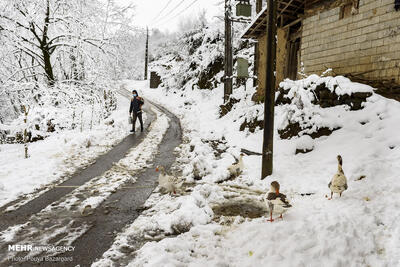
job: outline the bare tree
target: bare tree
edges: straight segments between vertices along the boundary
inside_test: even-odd
[[[113,57],[117,45],[113,43],[113,34],[121,28],[127,28],[129,23],[126,15],[132,7],[118,7],[112,0],[108,0],[104,8],[101,1],[91,0],[86,1],[76,0],[3,0],[0,6],[0,33],[5,36],[0,41],[6,42],[11,49],[11,53],[18,58],[8,58],[9,63],[3,63],[3,68],[16,69],[7,72],[14,78],[29,77],[37,80],[43,73],[48,84],[53,85],[57,78],[66,79],[85,79],[85,61],[89,61],[98,66],[100,55]],[[43,72],[36,71],[39,67]]]

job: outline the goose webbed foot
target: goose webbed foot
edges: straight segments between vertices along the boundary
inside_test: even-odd
[[[272,222],[275,220],[272,218],[272,212],[270,212],[270,219],[267,219],[267,221]]]

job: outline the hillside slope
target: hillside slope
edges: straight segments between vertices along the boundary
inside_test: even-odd
[[[184,33],[176,42],[168,44],[167,46],[158,48],[156,55],[150,65],[151,71],[156,71],[162,78],[162,85],[166,88],[175,90],[208,89],[215,89],[222,83],[223,79],[224,57],[224,33],[221,24],[216,24]],[[248,41],[244,42],[237,37],[240,32],[241,28],[237,28],[234,34],[235,37],[233,43],[234,55],[234,73],[236,69],[236,60],[238,56],[248,58],[251,63],[254,50]],[[250,73],[254,67],[250,64]]]

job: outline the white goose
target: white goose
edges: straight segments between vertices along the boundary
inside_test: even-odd
[[[347,179],[345,175],[344,174],[342,166],[343,163],[342,158],[339,154],[337,157],[338,161],[338,170],[336,174],[333,177],[331,181],[328,185],[331,191],[331,197],[327,199],[331,200],[333,196],[333,193],[337,193],[341,196],[343,192],[343,191],[347,190],[348,186],[347,183]]]
[[[286,212],[292,206],[285,195],[279,192],[280,186],[280,185],[277,181],[273,181],[271,184],[270,190],[266,195],[265,202],[266,200],[268,208],[270,215],[269,213],[270,219],[266,220],[272,222],[275,220],[272,217],[273,214],[277,215],[280,214],[279,218],[283,219],[283,218],[282,214]]]
[[[241,173],[243,172],[244,168],[243,158],[244,154],[242,153],[241,152],[238,163],[234,164],[233,164],[227,168],[231,176],[232,175],[237,176]]]
[[[159,184],[159,185],[165,192],[170,193],[176,194],[176,189],[180,188],[182,186],[183,182],[184,181],[180,181],[179,183],[179,178],[167,174],[164,167],[162,166],[158,166],[156,169],[157,173],[158,171],[160,172],[158,180]]]

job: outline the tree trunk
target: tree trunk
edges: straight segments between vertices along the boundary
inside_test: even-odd
[[[53,75],[53,70],[51,62],[51,56],[48,50],[44,48],[42,48],[43,57],[44,61],[44,64],[46,76],[48,80],[49,85],[53,85],[55,81],[54,74]]]
[[[51,53],[49,49],[48,38],[48,31],[50,20],[50,0],[47,0],[46,15],[45,13],[44,24],[43,33],[42,37],[41,46],[40,46],[42,51],[45,70],[46,75],[48,80],[48,83],[50,86],[54,84],[55,80],[53,72],[53,68],[51,62]]]

